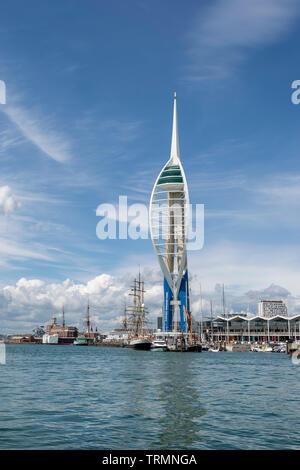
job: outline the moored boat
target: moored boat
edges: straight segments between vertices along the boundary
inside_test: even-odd
[[[226,344],[226,351],[233,352],[247,352],[251,351],[251,345],[247,343],[228,343],[230,344]]]
[[[125,345],[125,348],[129,348],[139,350],[150,350],[152,343],[149,339],[145,338],[134,338],[136,339],[132,339],[129,343]]]
[[[73,345],[78,346],[87,346],[88,344],[87,338],[84,336],[78,336],[74,342]]]
[[[59,335],[57,334],[51,334],[53,335],[48,334],[44,334],[42,338],[42,343],[45,344],[58,344],[59,340]]]
[[[151,347],[151,351],[167,351],[168,347],[167,348],[167,344],[165,340],[158,340],[158,339],[153,341]]]

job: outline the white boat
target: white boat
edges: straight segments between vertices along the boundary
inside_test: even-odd
[[[86,337],[84,336],[78,336],[74,342],[73,341],[73,345],[78,346],[86,346],[88,345],[88,341]]]
[[[273,352],[273,348],[271,346],[265,345],[267,346],[262,347],[262,351],[265,352]]]
[[[250,344],[246,343],[228,343],[230,344],[226,344],[226,351],[235,352],[247,352],[251,350],[251,348]]]
[[[150,350],[152,343],[149,339],[145,338],[137,338],[132,340],[124,347],[128,348],[140,350]]]
[[[217,349],[213,348],[209,348],[208,351],[211,352],[215,352],[213,353],[219,352],[219,349],[215,348]]]
[[[43,344],[58,344],[58,340],[59,336],[58,334],[48,335],[50,334],[44,334],[42,340]]]
[[[168,347],[167,348],[167,344],[165,340],[154,340],[151,346],[151,351],[167,351]]]

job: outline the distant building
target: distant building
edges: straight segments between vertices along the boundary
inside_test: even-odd
[[[163,325],[163,321],[161,320],[163,320],[162,316],[158,316],[160,317],[157,317],[157,328],[158,330],[162,330]]]
[[[63,325],[58,324],[57,321],[56,317],[53,317],[50,324],[46,326],[46,334],[49,335],[58,335],[59,341],[59,343],[72,343],[74,340],[78,335],[78,331],[76,327],[72,326],[68,326],[64,325],[64,319],[63,321]]]
[[[35,338],[31,335],[26,334],[24,335],[9,335],[7,339],[7,342],[10,343],[18,344],[29,343],[33,343],[37,342]]]
[[[283,301],[284,300],[261,300],[258,304],[258,315],[265,318],[270,318],[276,316],[282,316],[286,317],[288,316],[287,307]]]
[[[300,315],[289,316],[279,315],[273,315],[269,317],[263,317],[260,315],[249,317],[237,314],[229,317],[224,317],[220,316],[212,321],[208,320],[204,320],[202,324],[202,329],[205,339],[220,342],[224,341],[229,342],[284,342],[289,339],[300,340]]]

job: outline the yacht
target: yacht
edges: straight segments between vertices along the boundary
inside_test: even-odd
[[[151,351],[167,351],[168,347],[166,341],[163,339],[158,339],[154,340],[151,346]]]

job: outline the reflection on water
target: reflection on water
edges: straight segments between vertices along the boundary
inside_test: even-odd
[[[8,345],[7,350],[7,366],[0,366],[0,448],[73,449],[205,449],[300,448],[300,388],[299,383],[300,367],[293,366],[287,355],[275,354],[228,353],[173,353],[138,351],[110,348],[77,348],[70,346],[50,346]]]
[[[159,430],[161,448],[193,448],[195,444],[201,440],[200,433],[199,419],[205,414],[205,408],[201,404],[201,398],[195,386],[194,376],[195,370],[195,358],[186,353],[169,353],[169,361],[164,361],[160,370],[161,384],[158,395],[164,412],[161,415],[159,420],[160,432]],[[182,357],[177,358],[178,355]]]
[[[200,431],[199,420],[205,413],[205,409],[201,404],[201,399],[195,385],[195,359],[200,360],[190,354],[174,353],[130,351],[130,355],[126,369],[122,374],[123,378],[131,385],[129,395],[124,397],[124,401],[120,410],[124,417],[135,416],[136,424],[139,429],[138,418],[147,423],[147,431],[151,436],[155,436],[155,440],[152,440],[152,448],[191,448],[196,447],[200,440]],[[137,370],[137,361],[143,359],[148,365],[141,370]]]

